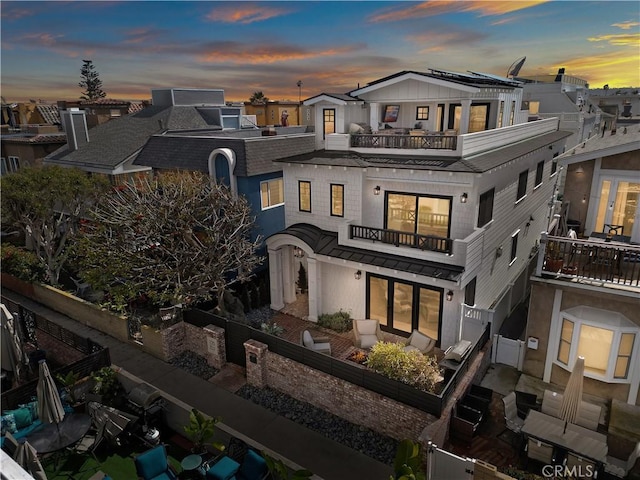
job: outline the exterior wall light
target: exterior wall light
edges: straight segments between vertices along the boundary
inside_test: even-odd
[[[357,270],[354,274],[354,278],[357,280],[360,280],[362,275],[362,274],[361,270]]]
[[[382,188],[378,185],[375,187],[374,187],[373,191],[374,195],[380,195],[381,189]]]
[[[460,198],[460,202],[463,203],[467,203],[468,196],[469,195],[465,192],[461,194]]]
[[[293,253],[295,258],[301,258],[305,255],[304,254],[303,250],[299,247],[295,246],[297,247],[294,247],[294,251]]]
[[[454,294],[452,290],[449,290],[446,295],[446,300],[448,301],[452,301]]]

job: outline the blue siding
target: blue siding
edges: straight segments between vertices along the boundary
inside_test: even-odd
[[[284,204],[280,206],[275,207],[262,211],[261,208],[260,183],[263,181],[282,177],[282,172],[277,172],[249,177],[237,177],[238,193],[244,195],[248,200],[252,207],[252,212],[256,219],[256,228],[254,232],[254,236],[261,235],[264,239],[284,229],[285,227],[285,213]],[[266,245],[263,245],[259,253],[266,256]]]

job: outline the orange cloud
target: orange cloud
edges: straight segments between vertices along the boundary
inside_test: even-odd
[[[267,19],[288,14],[291,10],[256,4],[246,3],[236,3],[231,5],[214,9],[206,17],[208,20],[229,23],[236,23],[247,24],[255,22],[267,20]]]
[[[602,41],[607,42],[612,45],[621,46],[640,46],[640,34],[621,34],[601,35],[594,37],[589,37],[588,40],[592,42],[600,42]]]
[[[609,53],[602,53],[604,54],[583,57],[579,57],[548,66],[542,68],[551,71],[556,71],[560,67],[566,67],[568,73],[575,76],[586,79],[593,88],[599,88],[596,86],[607,84],[618,86],[640,86],[639,65],[637,54],[632,53],[625,55],[619,54],[613,55]]]
[[[370,17],[368,21],[375,22],[384,22],[404,20],[420,17],[427,17],[440,15],[455,12],[478,12],[480,16],[491,16],[502,15],[535,6],[544,3],[550,0],[529,0],[515,1],[511,0],[491,1],[470,1],[448,0],[430,0],[418,4],[414,4],[406,8],[398,9],[385,10]]]
[[[267,64],[279,62],[304,60],[321,57],[334,56],[350,52],[359,47],[354,46],[350,46],[339,48],[330,48],[325,50],[315,51],[307,51],[290,47],[273,45],[269,46],[260,46],[240,44],[234,44],[229,42],[225,42],[217,47],[210,48],[205,52],[200,55],[201,60],[208,62],[228,62],[236,64],[241,64],[245,63],[254,64]]]
[[[486,34],[472,31],[457,31],[450,29],[437,29],[417,35],[407,37],[407,39],[420,47],[420,53],[424,53],[442,51],[448,48],[453,48],[458,45],[463,45],[467,46],[474,43],[479,42],[486,37]]]
[[[615,23],[610,26],[612,26],[617,27],[624,30],[627,30],[640,25],[640,22],[632,21],[627,21],[625,22]]]

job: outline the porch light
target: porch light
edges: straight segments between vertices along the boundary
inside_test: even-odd
[[[295,258],[301,258],[305,255],[304,254],[303,250],[299,247],[295,246],[297,247],[294,247],[294,251],[293,253]]]
[[[575,171],[576,174],[582,174],[584,173],[584,169],[582,165],[580,165],[580,167],[579,165]]]
[[[360,280],[362,275],[362,274],[361,270],[357,270],[354,274],[354,278],[357,280]]]
[[[452,290],[449,290],[446,295],[446,300],[448,301],[452,301],[453,297],[454,294]]]
[[[381,189],[382,188],[378,185],[375,187],[374,187],[373,191],[374,195],[380,195]]]
[[[468,196],[469,195],[465,192],[461,194],[460,198],[460,202],[463,203],[467,203]]]

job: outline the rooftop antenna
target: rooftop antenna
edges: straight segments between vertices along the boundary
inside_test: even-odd
[[[510,75],[512,78],[517,76],[525,62],[527,56],[523,56],[515,61],[516,62],[512,63],[507,72],[507,79]]]

